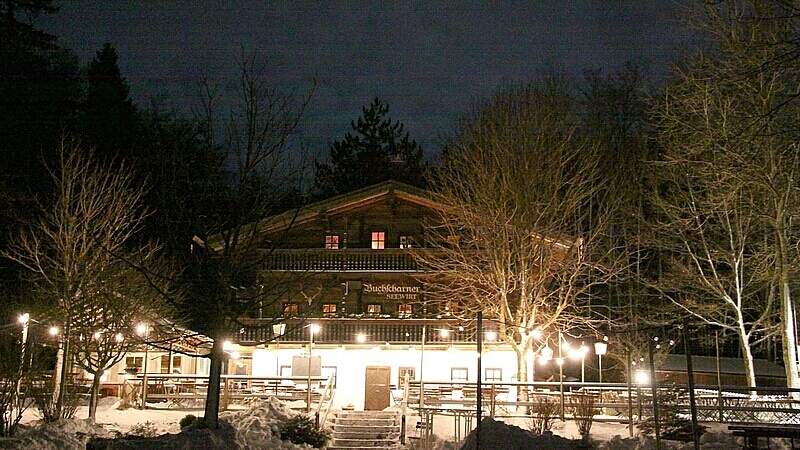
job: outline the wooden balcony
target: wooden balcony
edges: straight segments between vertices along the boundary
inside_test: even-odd
[[[336,250],[318,249],[274,249],[265,258],[264,269],[270,271],[326,272],[414,272],[418,271],[414,258],[409,254],[408,250],[398,249],[375,250],[369,249],[340,249]]]
[[[332,344],[349,345],[356,344],[356,335],[365,334],[365,344],[419,344],[422,340],[423,325],[425,329],[425,340],[428,344],[437,345],[475,342],[475,329],[466,326],[459,329],[460,322],[454,319],[398,319],[346,318],[328,318],[308,319],[304,321],[296,319],[287,320],[283,336],[275,336],[270,325],[258,328],[259,319],[249,319],[239,336],[239,342],[244,344],[273,342],[288,343],[303,343],[308,341],[308,331],[306,327],[310,322],[320,325],[320,331],[315,337],[315,342],[322,344]],[[448,335],[442,336],[441,329],[448,329]]]

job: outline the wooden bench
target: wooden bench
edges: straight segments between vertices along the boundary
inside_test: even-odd
[[[729,425],[728,429],[736,436],[744,437],[745,441],[745,449],[758,449],[759,439],[765,437],[768,449],[770,438],[786,438],[790,439],[792,449],[800,449],[800,441],[796,445],[795,439],[800,440],[800,426],[788,425],[765,425],[760,424],[746,425]]]

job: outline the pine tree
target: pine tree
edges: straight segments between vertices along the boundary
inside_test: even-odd
[[[129,96],[129,86],[121,74],[118,64],[118,53],[111,44],[106,43],[89,65],[87,73],[88,88],[82,108],[83,112],[81,124],[85,143],[95,147],[98,157],[105,159],[118,157],[127,160],[132,159],[133,142],[136,135],[137,123],[137,111]]]
[[[316,163],[315,184],[315,194],[320,198],[343,193],[391,179],[418,186],[424,186],[424,166],[422,147],[409,137],[409,133],[405,131],[403,124],[388,117],[389,107],[377,98],[367,107],[363,107],[361,117],[351,124],[352,131],[347,133],[342,140],[331,143],[329,163]]]

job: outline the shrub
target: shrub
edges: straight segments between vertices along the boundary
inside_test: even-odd
[[[664,439],[684,441],[692,441],[691,420],[687,418],[689,411],[678,406],[687,402],[681,401],[682,397],[689,395],[685,389],[681,389],[674,386],[659,386],[657,397],[659,408],[659,420],[660,436]],[[638,428],[645,434],[652,435],[655,433],[655,422],[651,414],[638,424]],[[705,427],[699,424],[695,432],[699,438],[705,431]]]
[[[581,395],[576,395],[570,399],[570,404],[573,409],[574,418],[579,432],[583,438],[588,438],[593,422],[593,418],[596,413],[595,404],[596,400],[594,395],[583,394]]]
[[[536,434],[542,434],[551,430],[558,411],[558,403],[555,401],[545,396],[538,396],[533,400],[531,408],[532,414],[529,425],[530,431]]]
[[[136,424],[131,428],[127,434],[130,436],[145,437],[154,437],[158,435],[158,431],[155,424],[150,421],[144,421],[146,422]]]
[[[313,420],[306,416],[302,415],[297,415],[282,424],[280,428],[280,435],[282,440],[288,440],[296,444],[307,444],[317,448],[323,448],[327,443],[330,436],[328,431],[323,429],[317,429]]]
[[[189,414],[185,416],[179,421],[179,425],[182,429],[189,426],[193,425],[198,421],[198,417],[194,415],[190,414]]]

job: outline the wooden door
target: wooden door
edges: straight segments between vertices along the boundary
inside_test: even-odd
[[[382,410],[386,408],[390,405],[390,381],[391,367],[366,367],[366,372],[365,377],[366,381],[365,386],[365,401],[364,410]]]

